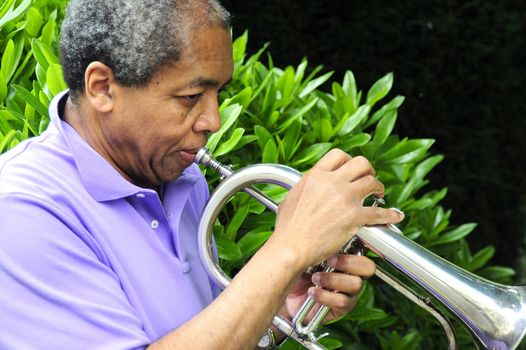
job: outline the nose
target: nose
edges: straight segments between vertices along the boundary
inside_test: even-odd
[[[220,117],[218,100],[216,94],[211,94],[208,96],[204,96],[203,106],[198,117],[195,122],[193,128],[195,132],[200,132],[204,131],[206,132],[213,133],[218,131],[221,125],[221,121]]]

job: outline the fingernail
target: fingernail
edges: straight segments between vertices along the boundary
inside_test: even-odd
[[[310,287],[308,290],[308,296],[311,296],[309,297],[314,298],[315,292],[315,288],[317,287]]]
[[[405,216],[404,212],[397,208],[390,208],[390,209],[395,211],[401,215],[402,217],[402,219],[406,217]]]
[[[316,274],[313,274],[311,279],[314,284],[319,285],[321,280],[321,275],[318,273],[314,273]]]

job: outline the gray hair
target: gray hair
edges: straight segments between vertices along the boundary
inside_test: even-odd
[[[219,25],[228,30],[230,26],[230,15],[217,0],[71,0],[62,27],[62,33],[60,42],[61,58],[65,80],[73,96],[84,90],[84,74],[87,67],[92,61],[99,61],[110,67],[119,83],[126,86],[143,86],[149,83],[154,73],[167,63],[174,63],[179,59],[185,44],[184,32],[188,30],[197,30],[204,25]]]

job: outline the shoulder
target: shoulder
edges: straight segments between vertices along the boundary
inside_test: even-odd
[[[40,136],[32,138],[20,144],[11,150],[0,156],[0,194],[15,193],[21,193],[31,195],[41,195],[45,196],[46,192],[55,192],[57,187],[64,185],[62,179],[67,179],[70,181],[75,178],[75,164],[60,135],[47,132]]]

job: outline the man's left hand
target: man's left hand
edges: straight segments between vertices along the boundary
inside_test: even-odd
[[[376,268],[375,263],[367,257],[354,255],[342,254],[333,256],[328,259],[328,264],[336,270],[330,273],[319,272],[312,274],[303,274],[295,285],[286,299],[280,313],[290,319],[292,319],[304,302],[307,296],[311,296],[317,303],[307,318],[307,322],[313,317],[314,313],[319,307],[319,303],[329,307],[331,310],[325,318],[325,322],[335,319],[342,316],[352,310],[356,302],[356,296],[359,292],[363,283],[363,279],[374,275]]]

